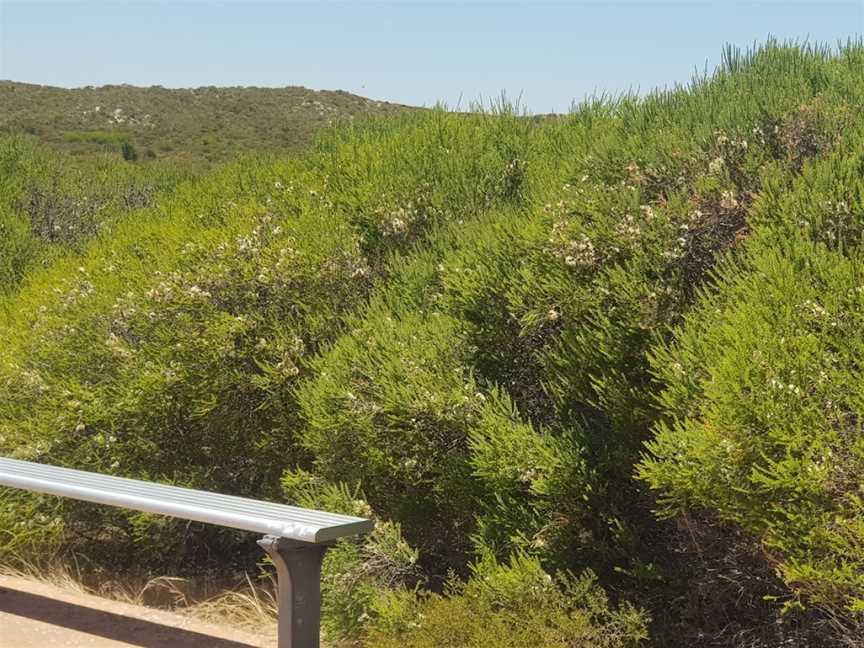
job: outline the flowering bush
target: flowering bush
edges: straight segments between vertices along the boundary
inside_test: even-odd
[[[848,158],[840,152],[807,170],[787,194],[768,193],[757,207],[759,229],[739,263],[724,266],[716,290],[704,295],[699,306],[676,335],[675,343],[659,349],[651,362],[666,386],[661,396],[664,415],[639,474],[660,493],[666,514],[693,509],[715,511],[759,537],[797,602],[799,598],[858,611],[864,599],[864,584],[859,577],[862,563],[858,476],[864,468],[864,456],[855,432],[860,409],[857,364],[861,312],[861,245],[857,226],[845,224],[846,206],[838,214],[836,206],[859,194],[861,180],[844,174]]]
[[[306,421],[301,444],[315,456],[315,471],[323,477],[360,483],[370,501],[384,516],[402,522],[413,544],[446,562],[463,559],[473,507],[469,467],[465,459],[469,430],[481,416],[485,399],[464,370],[455,322],[441,315],[432,315],[427,319],[415,313],[399,317],[382,312],[371,314],[349,335],[344,336],[320,359],[313,364],[316,379],[303,384],[297,396]]]
[[[461,115],[438,109],[331,131],[304,158],[248,158],[157,195],[133,181],[120,206],[95,209],[75,190],[0,178],[3,193],[0,271],[18,281],[0,307],[0,453],[121,474],[371,515],[380,523],[369,540],[340,544],[327,566],[327,636],[374,645],[632,645],[642,634],[642,617],[623,604],[611,612],[597,586],[578,579],[547,580],[545,571],[590,569],[615,598],[651,609],[656,644],[777,645],[791,637],[774,601],[818,602],[821,610],[794,617],[816,641],[835,641],[822,627],[860,627],[861,587],[857,357],[861,233],[862,47],[853,44],[836,51],[770,44],[747,55],[728,50],[720,70],[684,88],[581,105],[566,117],[526,118],[509,109]],[[19,493],[4,495],[0,524],[6,556],[66,549],[89,552],[88,539],[98,537],[103,563],[125,557],[156,570],[180,560],[193,568],[230,554],[249,564],[256,548],[247,536]],[[56,216],[79,222],[89,235],[49,242]],[[14,151],[0,161],[18,169]],[[658,506],[674,521],[655,519]],[[84,193],[100,205],[103,192]]]
[[[52,287],[30,286],[18,296],[19,305],[31,300],[29,309],[18,310],[17,336],[9,336],[0,356],[0,379],[3,445],[19,455],[132,476],[157,476],[177,483],[240,494],[263,496],[276,494],[282,469],[300,460],[291,432],[298,425],[290,391],[303,372],[305,359],[335,333],[334,320],[364,297],[367,269],[351,229],[333,219],[326,235],[317,228],[322,215],[310,198],[286,196],[269,204],[234,193],[235,201],[225,201],[203,221],[195,210],[172,212],[172,218],[129,223],[85,258],[53,266],[54,275],[42,279]],[[144,530],[153,517],[132,516],[102,508],[99,514],[130,533],[142,550],[151,542]],[[188,530],[173,524],[174,544],[195,549],[187,534],[205,532],[204,526]],[[67,503],[71,521],[80,506]],[[164,539],[153,538],[153,548]]]

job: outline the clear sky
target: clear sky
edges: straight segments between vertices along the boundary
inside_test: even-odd
[[[0,78],[70,87],[114,83],[176,87],[207,85],[305,86],[317,89],[341,89],[374,98],[426,106],[441,100],[454,107],[506,93],[534,112],[565,111],[571,102],[592,93],[647,89],[688,80],[695,68],[714,67],[725,42],[746,46],[769,36],[834,43],[864,33],[864,0],[837,2],[720,1],[658,2],[359,2],[132,2],[118,1],[54,2],[0,0]]]

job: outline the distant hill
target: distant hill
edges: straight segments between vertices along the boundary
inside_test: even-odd
[[[29,132],[51,146],[74,153],[85,154],[113,149],[130,159],[166,158],[205,166],[232,158],[240,152],[270,150],[297,151],[308,145],[317,131],[336,122],[396,112],[408,108],[401,105],[371,100],[342,91],[315,91],[300,87],[270,88],[247,87],[170,89],[159,86],[141,87],[122,85],[68,89],[0,80],[0,132]]]

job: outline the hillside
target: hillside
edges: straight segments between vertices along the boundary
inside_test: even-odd
[[[58,152],[39,142],[34,136],[0,136],[0,295],[14,290],[32,268],[49,266],[53,259],[74,250],[81,250],[92,239],[106,233],[112,224],[143,207],[156,205],[162,193],[193,177],[195,173],[188,164],[154,163],[146,164],[130,163],[115,152],[103,151],[81,155]]]
[[[227,160],[246,150],[296,152],[307,146],[322,127],[369,116],[389,114],[405,108],[396,104],[375,101],[340,91],[315,91],[300,87],[272,88],[239,87],[233,88],[202,87],[185,89],[147,88],[124,85],[67,89],[0,80],[0,131],[30,133],[59,150],[80,153],[120,149],[125,141],[133,148],[126,150],[140,159],[163,158],[197,164],[207,164]]]
[[[559,119],[526,119],[506,105],[487,112],[403,111],[326,130],[306,155],[249,155],[192,178],[170,174],[143,179],[115,154],[103,182],[123,188],[97,220],[74,191],[50,210],[91,234],[56,243],[58,251],[18,265],[0,309],[0,454],[372,517],[377,523],[369,537],[338,544],[325,561],[323,626],[330,645],[370,648],[691,648],[849,648],[864,645],[864,374],[864,45],[796,47],[770,43],[748,53],[728,48],[719,69],[672,90],[587,102]],[[104,575],[131,572],[188,576],[258,570],[259,551],[248,534],[17,492],[5,492],[0,507],[0,563],[67,561]],[[39,178],[44,151],[28,140],[4,138],[8,221],[25,245],[44,210],[21,210],[20,188]],[[159,188],[156,200],[121,200],[140,181]]]

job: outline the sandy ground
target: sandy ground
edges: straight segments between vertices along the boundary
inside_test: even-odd
[[[158,610],[117,602],[59,589],[42,583],[16,578],[0,576],[0,648],[117,648],[133,646],[143,648],[274,648],[276,643],[268,637],[256,637],[248,632],[202,622],[186,617]]]

